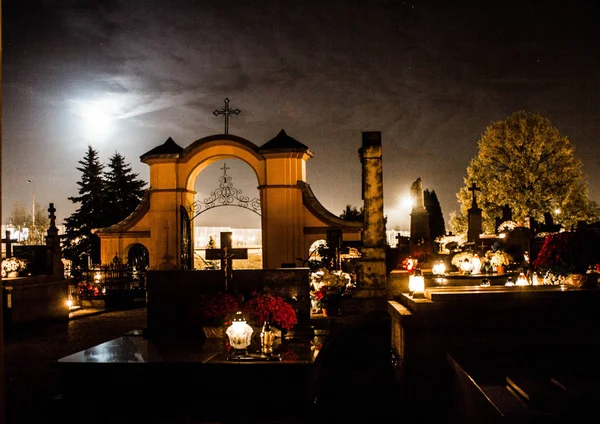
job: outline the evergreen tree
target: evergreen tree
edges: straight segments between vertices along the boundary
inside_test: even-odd
[[[364,222],[364,209],[361,205],[360,209],[349,204],[347,204],[345,210],[340,214],[340,218],[347,221],[356,222]],[[384,230],[386,226],[388,218],[384,215]]]
[[[495,233],[495,218],[500,217],[503,206],[507,203],[513,212],[513,220],[518,223],[524,222],[528,216],[542,222],[544,213],[560,209],[561,213],[557,218],[557,223],[569,228],[581,220],[590,222],[599,219],[598,206],[588,198],[587,182],[582,171],[582,164],[574,155],[574,149],[567,137],[554,128],[548,119],[536,114],[520,111],[513,114],[503,121],[496,122],[489,126],[478,143],[479,152],[467,169],[467,176],[464,180],[465,184],[457,194],[461,209],[459,214],[453,214],[451,220],[453,231],[460,233],[466,231],[466,217],[472,202],[472,193],[467,189],[473,182],[482,189],[476,194],[478,207],[482,209],[483,228],[486,233]]]
[[[439,236],[445,236],[445,224],[443,215],[439,201],[436,194],[434,190],[430,191],[427,189],[423,191],[424,197],[424,205],[426,209],[429,214],[429,220],[430,236],[432,240]]]
[[[137,178],[138,174],[133,173],[132,169],[130,164],[126,164],[123,156],[116,152],[109,160],[108,166],[109,170],[104,174],[106,186],[106,209],[110,216],[110,220],[109,225],[115,224],[121,221],[131,214],[138,205],[144,194],[145,182]]]
[[[66,258],[72,260],[74,266],[86,266],[86,256],[90,256],[93,263],[100,263],[100,242],[98,236],[92,233],[92,229],[104,227],[110,224],[111,218],[106,210],[106,185],[103,178],[104,165],[100,163],[97,151],[90,145],[83,160],[77,162],[82,166],[77,168],[82,174],[81,180],[77,182],[79,196],[68,197],[72,202],[80,204],[79,208],[69,217],[65,221],[65,233],[62,237],[64,254]]]
[[[357,207],[353,207],[349,204],[347,204],[345,210],[340,214],[340,218],[347,221],[356,222],[363,222],[364,212],[361,206],[359,210]]]

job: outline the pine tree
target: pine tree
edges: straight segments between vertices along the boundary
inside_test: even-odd
[[[436,194],[434,190],[430,191],[427,189],[423,191],[424,197],[424,205],[426,209],[429,214],[429,220],[430,236],[432,240],[439,236],[445,236],[445,224],[443,215],[439,201]]]
[[[363,222],[364,212],[362,207],[359,209],[348,204],[347,203],[345,210],[340,214],[340,218],[347,221],[358,222]]]
[[[465,226],[467,214],[472,202],[472,193],[467,189],[473,182],[482,189],[477,194],[477,204],[482,210],[484,232],[495,233],[495,218],[500,217],[503,206],[507,203],[513,212],[513,220],[518,223],[524,223],[529,216],[541,223],[544,213],[560,209],[561,213],[557,218],[558,223],[568,228],[574,225],[581,220],[590,222],[598,219],[598,206],[588,198],[587,185],[582,169],[582,163],[574,155],[574,148],[566,136],[562,135],[546,118],[534,113],[520,111],[513,114],[503,121],[496,122],[489,126],[478,143],[479,152],[467,169],[467,176],[464,180],[465,184],[457,194],[461,209],[460,213],[452,216],[451,221],[453,230],[458,233],[466,230]]]
[[[77,168],[82,174],[81,180],[77,182],[79,196],[68,197],[72,202],[80,204],[79,208],[69,217],[65,221],[65,233],[62,237],[64,254],[66,258],[72,260],[74,266],[85,266],[86,255],[90,257],[93,263],[100,263],[100,242],[98,236],[92,233],[92,229],[108,226],[111,219],[106,210],[106,187],[103,177],[104,165],[100,163],[97,151],[90,145],[83,160],[77,162],[82,166]]]
[[[130,164],[126,164],[123,156],[116,152],[109,160],[108,166],[109,170],[104,174],[106,185],[106,197],[107,203],[106,207],[111,219],[110,225],[120,222],[133,212],[143,197],[144,193],[145,182],[137,178],[138,174],[133,173],[132,169]]]

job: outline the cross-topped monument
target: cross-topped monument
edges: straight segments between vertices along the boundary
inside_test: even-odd
[[[232,232],[220,232],[220,249],[213,248],[209,249],[206,249],[206,260],[215,260],[219,259],[221,262],[221,270],[223,271],[225,279],[225,291],[229,290],[229,284],[232,279],[232,267],[234,259],[248,259],[248,248],[232,248]]]
[[[47,231],[46,242],[47,249],[46,264],[46,270],[57,278],[64,279],[64,265],[61,259],[62,256],[59,235],[59,231],[56,225],[56,219],[54,203],[50,203],[48,210],[49,213],[48,217],[50,220],[50,225]]]
[[[237,115],[241,112],[240,109],[230,109],[229,106],[230,100],[227,98],[225,98],[224,103],[224,108],[219,110],[220,109],[217,109],[212,113],[216,116],[223,115],[225,124],[224,130],[224,134],[228,134],[229,120],[229,116],[232,115]]]
[[[476,184],[474,181],[470,187],[468,187],[468,190],[472,192],[473,197],[472,202],[472,208],[474,209],[478,208],[476,200],[476,196],[475,192],[477,191],[481,191],[481,188],[476,186]]]
[[[13,243],[18,243],[18,240],[16,239],[11,238],[11,233],[8,229],[5,232],[5,238],[2,239],[2,243],[4,243],[6,247],[6,251],[5,255],[7,259],[8,258],[12,257],[12,247]]]

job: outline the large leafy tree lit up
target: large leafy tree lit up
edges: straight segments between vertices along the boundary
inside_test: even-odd
[[[467,176],[464,180],[465,185],[456,195],[461,206],[460,213],[452,217],[452,227],[456,233],[466,232],[466,214],[472,203],[472,192],[467,189],[473,182],[482,190],[477,192],[477,202],[482,211],[484,231],[489,234],[495,232],[495,218],[501,217],[503,205],[508,204],[512,211],[514,222],[524,223],[527,217],[533,217],[539,222],[543,221],[544,213],[557,211],[554,221],[569,229],[579,221],[596,221],[599,217],[597,204],[588,198],[587,182],[582,170],[582,163],[574,156],[574,148],[567,137],[561,134],[548,119],[538,114],[520,111],[511,115],[505,120],[494,123],[487,128],[478,143],[479,152],[472,160],[467,169]]]

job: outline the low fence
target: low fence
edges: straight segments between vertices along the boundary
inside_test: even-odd
[[[146,295],[146,272],[127,265],[112,264],[94,267],[84,270],[80,270],[74,280],[76,283],[69,288],[69,296],[74,305],[107,308],[125,308],[141,302],[145,303]]]

